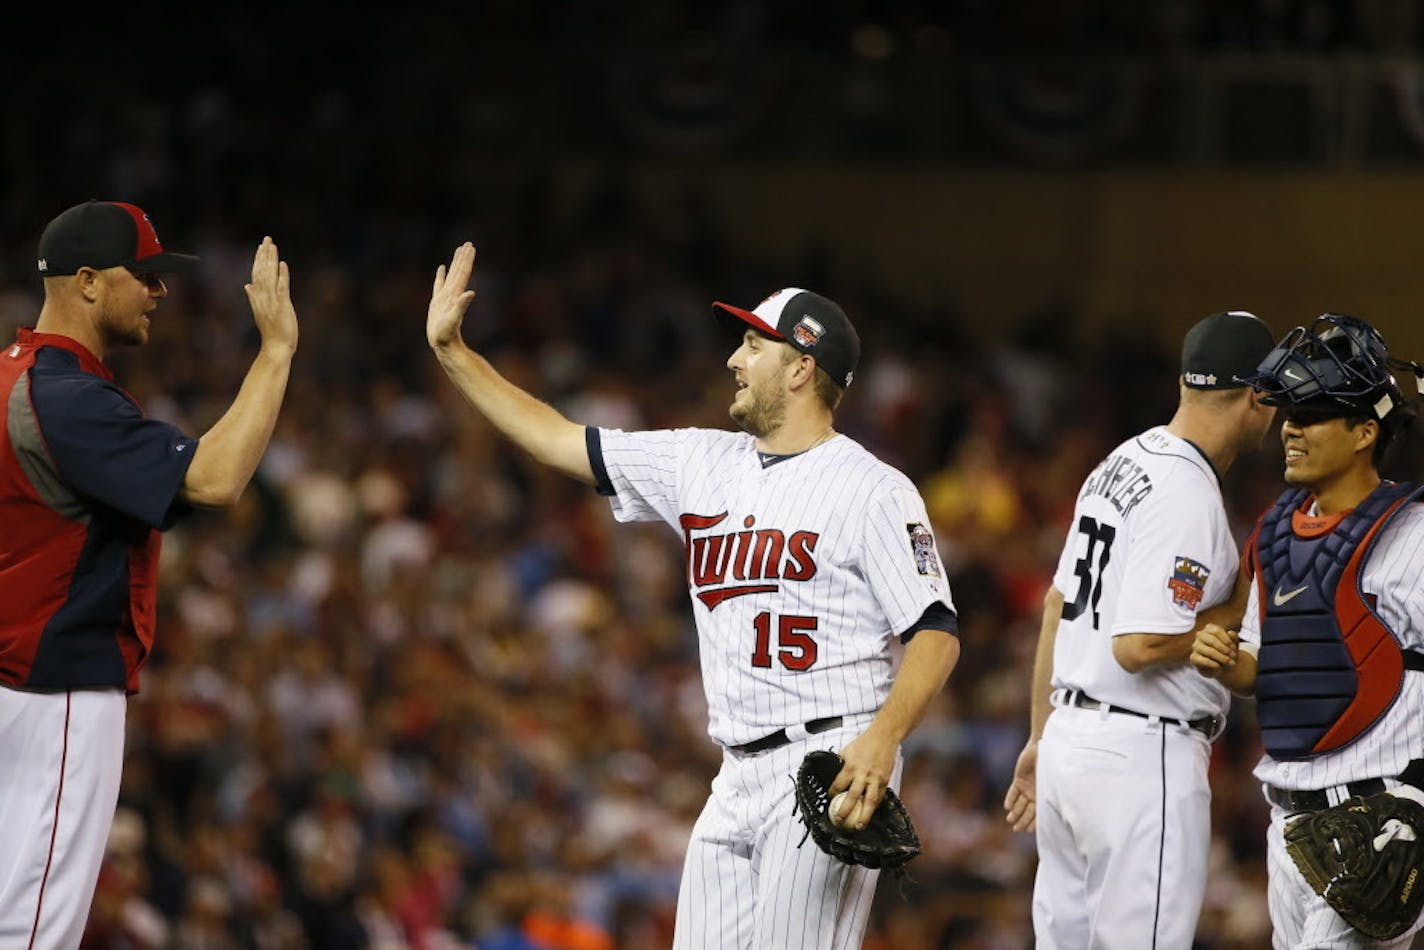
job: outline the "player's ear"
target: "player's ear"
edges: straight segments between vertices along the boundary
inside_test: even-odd
[[[97,299],[100,293],[100,285],[103,277],[95,268],[81,267],[70,279],[74,288],[86,301],[93,302]]]
[[[1353,427],[1354,443],[1355,451],[1372,452],[1380,434],[1380,425],[1378,421],[1373,419],[1366,419]]]
[[[816,368],[815,358],[808,355],[802,355],[800,360],[799,375],[806,380],[813,378]]]
[[[798,389],[814,380],[816,369],[815,357],[798,352],[795,362],[795,368],[791,380],[792,389]]]

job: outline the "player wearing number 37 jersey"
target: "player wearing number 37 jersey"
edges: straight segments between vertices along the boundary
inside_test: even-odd
[[[750,311],[720,303],[714,310],[738,328],[742,339],[726,362],[738,385],[729,412],[744,432],[692,429],[646,432],[586,429],[509,383],[459,339],[475,251],[466,243],[437,275],[427,322],[427,338],[450,378],[474,407],[533,457],[607,494],[619,521],[663,520],[681,537],[713,738],[723,748],[723,762],[689,844],[677,906],[674,946],[729,948],[860,947],[878,871],[843,863],[804,841],[805,829],[793,812],[793,776],[808,750],[835,749],[844,763],[829,791],[850,793],[840,814],[852,828],[863,827],[901,771],[900,745],[958,661],[957,623],[946,578],[921,498],[909,479],[833,429],[833,411],[851,381],[859,355],[859,339],[842,310],[827,298],[793,287],[777,292]],[[890,646],[897,636],[907,643],[898,671],[893,670]]]
[[[1036,828],[1039,858],[1032,913],[1038,948],[1186,950],[1191,946],[1204,893],[1210,837],[1207,765],[1210,743],[1220,731],[1230,698],[1227,690],[1197,674],[1188,662],[1195,629],[1209,620],[1233,624],[1244,607],[1246,589],[1236,584],[1238,553],[1223,507],[1219,478],[1241,451],[1259,446],[1275,413],[1236,377],[1250,373],[1273,343],[1269,330],[1251,314],[1232,312],[1210,316],[1191,329],[1184,343],[1179,406],[1171,422],[1125,441],[1089,475],[1079,493],[1065,548],[1048,594],[1035,667],[1030,741],[1021,756],[1005,804],[1015,828]]]

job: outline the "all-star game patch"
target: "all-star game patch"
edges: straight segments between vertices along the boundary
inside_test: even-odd
[[[1168,581],[1168,586],[1172,593],[1173,601],[1176,605],[1191,610],[1196,610],[1202,600],[1210,569],[1193,559],[1180,555],[1175,558],[1173,574]]]
[[[808,349],[815,347],[825,332],[824,327],[810,316],[803,316],[796,326],[792,330],[793,336],[800,345]]]
[[[931,531],[922,523],[907,523],[907,530],[917,570],[920,575],[940,577],[941,571],[936,553],[934,537]]]

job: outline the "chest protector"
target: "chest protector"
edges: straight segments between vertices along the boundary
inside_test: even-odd
[[[1287,491],[1263,518],[1252,551],[1261,609],[1261,638],[1256,686],[1258,717],[1266,749],[1276,760],[1298,760],[1340,749],[1360,737],[1388,710],[1398,696],[1406,669],[1424,669],[1424,655],[1404,650],[1375,610],[1374,598],[1360,588],[1360,573],[1373,541],[1404,504],[1424,493],[1424,488],[1415,484],[1384,482],[1334,526],[1313,530],[1295,523],[1308,492]]]

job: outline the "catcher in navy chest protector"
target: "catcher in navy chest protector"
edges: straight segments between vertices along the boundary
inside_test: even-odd
[[[1191,659],[1199,671],[1241,694],[1255,694],[1265,753],[1255,772],[1272,807],[1268,836],[1269,907],[1276,948],[1406,947],[1420,928],[1420,874],[1424,861],[1424,655],[1424,600],[1418,555],[1424,548],[1424,515],[1420,486],[1381,479],[1379,466],[1385,451],[1405,429],[1414,412],[1390,370],[1424,371],[1418,364],[1390,358],[1382,338],[1368,323],[1345,315],[1327,314],[1288,335],[1265,359],[1250,382],[1286,416],[1281,430],[1288,490],[1263,516],[1247,549],[1255,580],[1239,633],[1210,626],[1198,634]]]

